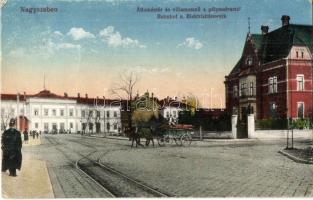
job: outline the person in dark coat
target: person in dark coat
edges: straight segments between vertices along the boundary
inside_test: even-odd
[[[21,151],[22,145],[21,133],[17,130],[14,128],[15,124],[15,119],[11,119],[9,125],[9,129],[5,130],[3,134],[2,135],[1,145],[2,153],[2,172],[6,172],[7,168],[8,170],[9,168],[10,176],[16,177],[16,169],[21,169],[22,159],[22,155]]]
[[[38,140],[39,135],[38,131],[36,131],[35,135],[36,133],[36,137]]]
[[[24,137],[24,143],[27,144],[28,142],[29,137],[28,130],[27,128],[26,128],[23,133]]]
[[[35,132],[37,131],[33,131],[32,134],[33,139],[35,139]]]

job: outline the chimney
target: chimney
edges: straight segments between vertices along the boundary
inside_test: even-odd
[[[85,97],[87,100],[88,98],[88,94],[86,92]]]
[[[263,35],[267,34],[269,30],[269,26],[266,26],[262,25],[261,27],[262,35]]]
[[[151,96],[152,100],[154,97],[154,93],[152,91]]]
[[[24,98],[26,98],[26,92],[25,91],[23,92]]]
[[[290,17],[287,15],[283,15],[281,18],[282,22],[282,26],[286,26],[290,24],[289,23]]]
[[[80,98],[80,93],[79,94],[78,92],[77,97]]]
[[[64,93],[64,97],[68,97],[68,95],[65,91]]]

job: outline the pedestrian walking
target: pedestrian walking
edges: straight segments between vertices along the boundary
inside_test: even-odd
[[[22,155],[21,151],[22,145],[21,133],[17,130],[14,128],[15,124],[15,119],[11,119],[9,123],[9,129],[5,131],[2,135],[1,145],[2,153],[2,172],[6,172],[9,168],[10,176],[16,177],[16,169],[21,169],[22,159]]]
[[[35,132],[37,131],[33,131],[32,134],[33,139],[35,139]]]
[[[28,144],[29,137],[28,130],[27,128],[26,128],[23,133],[24,139],[24,143],[27,144]]]
[[[38,139],[39,134],[37,130],[36,133],[36,138]]]

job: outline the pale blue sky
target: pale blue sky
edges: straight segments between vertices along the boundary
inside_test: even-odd
[[[177,0],[151,1],[66,1],[10,0],[2,11],[2,75],[17,73],[20,79],[31,79],[31,77],[41,77],[44,72],[54,77],[50,79],[50,86],[59,92],[68,88],[69,93],[77,91],[90,91],[95,94],[105,87],[109,87],[110,80],[120,70],[132,68],[151,73],[156,72],[176,74],[172,79],[202,79],[204,87],[223,88],[223,78],[232,68],[240,57],[248,29],[247,17],[251,17],[251,33],[260,33],[260,26],[264,24],[270,26],[270,31],[280,27],[281,23],[280,19],[282,15],[289,15],[292,23],[311,24],[311,6],[309,0],[195,0],[181,1]],[[137,6],[148,7],[199,7],[203,8],[216,7],[240,7],[240,12],[228,13],[226,19],[193,19],[164,20],[156,19],[155,14],[136,12]],[[99,73],[106,74],[107,80],[99,81],[99,88],[76,85],[77,88],[63,86],[53,83],[69,78],[61,75],[71,74],[72,79],[79,77],[84,78],[82,72],[90,72],[87,77],[92,77],[92,73],[99,75]],[[14,84],[9,79],[2,77],[2,92],[14,92],[14,90],[26,90],[35,91],[40,89],[41,80]],[[21,7],[46,7],[46,6],[58,8],[58,13],[40,13],[32,14],[21,12]],[[176,91],[185,91],[192,92],[196,86],[188,88],[179,87],[173,83],[175,89],[167,90],[170,96]],[[167,82],[164,86],[161,82],[156,85],[143,84],[142,87],[169,87]],[[199,73],[206,73],[205,77],[198,78]],[[160,92],[161,97],[167,94]]]

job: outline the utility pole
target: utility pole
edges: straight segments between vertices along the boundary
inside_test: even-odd
[[[20,101],[19,97],[19,93],[17,93],[17,113],[16,111],[17,115],[17,118],[16,116],[17,121],[16,126],[17,130],[20,130],[20,126],[19,121],[20,123],[19,116],[19,101]]]
[[[200,124],[199,131],[200,137],[200,141],[204,140],[203,139],[202,130],[202,126]]]

